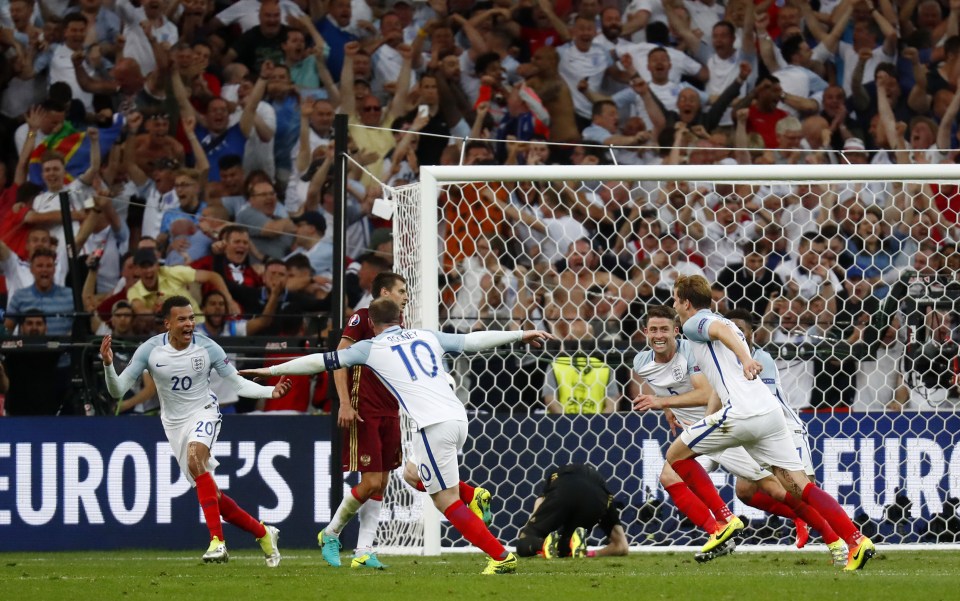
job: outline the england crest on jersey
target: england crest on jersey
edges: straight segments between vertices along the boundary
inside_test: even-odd
[[[205,361],[203,356],[194,356],[192,359],[192,365],[194,370],[198,373],[202,373],[205,365]]]
[[[683,380],[686,374],[685,367],[684,365],[674,364],[672,371],[672,376],[675,382],[679,382]]]

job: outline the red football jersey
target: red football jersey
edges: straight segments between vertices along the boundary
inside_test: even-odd
[[[371,369],[360,366],[355,366],[348,369],[348,382],[352,406],[357,409],[361,416],[397,416],[399,412],[398,401]],[[364,308],[359,310],[350,317],[344,329],[342,336],[355,342],[373,338],[374,334],[368,315],[368,310]]]

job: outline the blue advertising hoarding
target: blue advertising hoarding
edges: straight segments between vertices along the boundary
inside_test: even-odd
[[[61,418],[0,418],[0,551],[143,548],[198,549],[207,535],[195,494],[178,468],[157,418]],[[473,416],[462,464],[464,478],[491,488],[495,495],[494,533],[511,545],[531,510],[533,497],[547,469],[568,462],[592,463],[608,478],[624,504],[623,521],[633,544],[691,544],[701,537],[681,521],[657,481],[670,436],[658,414],[634,414],[606,416]],[[881,525],[888,507],[899,494],[909,502],[907,529],[888,542],[924,541],[928,520],[943,511],[948,498],[960,496],[960,454],[953,443],[960,428],[960,414],[846,414],[806,416],[817,477],[826,491],[836,495],[851,515],[861,514]],[[318,531],[331,518],[329,417],[300,416],[225,416],[215,454],[221,463],[215,472],[218,485],[256,518],[280,526],[285,548],[314,548]],[[732,477],[716,471],[712,477],[737,513],[758,520],[764,515],[734,500]],[[446,544],[463,545],[462,538],[445,527]],[[226,525],[228,539],[237,540],[237,531]]]

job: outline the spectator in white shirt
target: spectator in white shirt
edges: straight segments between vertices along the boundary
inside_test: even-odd
[[[162,0],[144,0],[139,7],[134,7],[129,0],[120,0],[117,4],[117,11],[123,22],[125,42],[122,53],[124,57],[134,58],[140,66],[142,74],[148,75],[158,68],[151,41],[169,49],[179,40],[178,27],[163,14],[164,6]]]
[[[715,53],[708,62],[709,78],[706,85],[706,91],[711,102],[715,101],[729,85],[736,81],[739,75],[741,62],[748,62],[753,70],[744,87],[752,86],[756,80],[757,66],[757,56],[755,50],[755,42],[753,10],[747,10],[740,43],[740,49],[736,49],[736,27],[728,21],[720,21],[713,28],[712,43]],[[728,125],[733,122],[729,110],[720,121],[720,125]]]
[[[93,107],[92,102],[93,96],[81,88],[78,82],[72,57],[76,53],[81,53],[85,51],[84,45],[87,34],[88,22],[85,16],[80,13],[72,13],[65,17],[62,24],[63,30],[63,43],[53,45],[49,74],[49,83],[64,82],[70,86],[74,98],[81,101],[88,112],[92,111]],[[96,72],[89,62],[85,61],[82,66],[91,76]]]
[[[599,90],[606,74],[613,74],[616,70],[610,56],[602,47],[592,42],[596,36],[596,23],[592,20],[577,18],[572,31],[573,40],[557,49],[560,56],[559,72],[569,87],[578,121],[584,123],[591,118],[592,105],[589,99],[579,89],[580,82],[586,80],[587,87],[592,90]]]

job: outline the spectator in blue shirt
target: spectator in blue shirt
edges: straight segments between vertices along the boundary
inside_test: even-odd
[[[30,270],[35,280],[33,285],[19,289],[8,300],[4,326],[11,332],[17,324],[17,317],[25,315],[28,309],[39,309],[46,317],[47,328],[46,333],[50,336],[70,336],[73,320],[72,314],[75,310],[72,292],[68,288],[56,285],[53,281],[57,256],[56,250],[38,247],[30,259]]]

